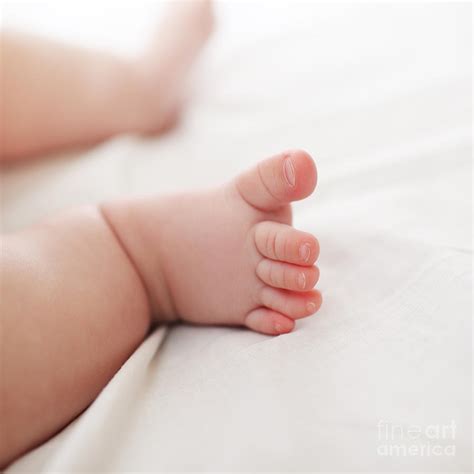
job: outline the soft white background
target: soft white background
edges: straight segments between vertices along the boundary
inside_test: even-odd
[[[471,12],[470,4],[355,4],[304,2],[220,2],[216,5],[217,30],[190,83],[193,100],[180,128],[160,138],[119,137],[89,150],[61,153],[44,161],[2,171],[2,222],[4,230],[15,230],[56,210],[117,195],[172,191],[216,184],[261,158],[287,147],[303,147],[314,155],[319,169],[319,187],[313,198],[296,205],[295,225],[316,234],[321,242],[321,288],[326,302],[316,317],[300,321],[294,334],[272,338],[237,329],[181,326],[156,332],[134,354],[86,413],[50,442],[13,465],[10,471],[249,470],[469,471],[471,466],[472,335],[471,312],[471,175],[472,171]],[[81,44],[132,55],[149,34],[161,11],[157,2],[2,2],[4,23]],[[456,423],[456,456],[378,457],[377,421],[381,420],[405,426]],[[425,437],[414,444],[434,443]]]

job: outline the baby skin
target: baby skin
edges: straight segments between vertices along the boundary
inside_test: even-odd
[[[206,192],[108,202],[98,206],[71,211],[19,233],[6,236],[2,243],[2,270],[0,312],[5,336],[2,351],[4,381],[0,418],[4,430],[0,447],[0,467],[42,442],[62,428],[87,407],[146,336],[152,324],[181,319],[192,323],[244,326],[267,335],[279,335],[293,331],[295,320],[315,313],[321,305],[321,295],[314,287],[320,274],[315,264],[320,248],[315,237],[291,227],[291,202],[310,196],[316,186],[317,176],[313,159],[304,151],[288,151],[263,161],[223,186]]]
[[[208,192],[184,194],[167,198],[156,198],[109,203],[102,206],[103,215],[141,277],[147,293],[152,314],[160,321],[170,321],[179,318],[193,323],[241,325],[265,334],[275,335],[292,331],[295,320],[314,314],[321,304],[320,292],[313,290],[320,274],[314,264],[319,253],[317,240],[311,235],[291,228],[291,201],[305,198],[313,192],[316,184],[316,170],[313,161],[307,153],[301,151],[285,152],[262,162],[257,166],[226,185]]]

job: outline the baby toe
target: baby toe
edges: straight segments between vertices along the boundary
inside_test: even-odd
[[[315,188],[317,180],[317,171],[313,160],[309,154],[301,150],[290,150],[260,162],[257,166],[240,175],[237,180],[237,188],[246,202],[259,209],[268,211],[277,209],[284,205],[297,200],[303,199],[311,194]]]
[[[307,291],[312,289],[316,284],[319,277],[319,272],[318,268],[314,266],[310,267],[304,267],[272,260],[268,259],[262,259],[257,266],[256,273],[262,281],[268,285],[278,288],[297,291]]]
[[[245,325],[253,330],[264,334],[275,335],[291,332],[295,324],[293,320],[279,313],[263,307],[260,307],[250,312],[245,319]]]
[[[322,303],[322,298],[321,293],[317,290],[313,290],[302,293],[298,293],[286,290],[273,288],[269,286],[265,286],[261,291],[261,304],[270,309],[285,315],[293,319],[298,319],[309,316],[317,311],[320,307]]]
[[[291,226],[271,221],[265,221],[256,225],[255,230],[255,243],[258,250],[263,256],[273,260],[278,260],[294,264],[308,266],[312,266],[319,256],[319,244],[316,238],[312,235],[295,229]]]

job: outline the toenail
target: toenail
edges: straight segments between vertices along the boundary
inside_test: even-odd
[[[290,158],[286,158],[284,162],[284,171],[285,177],[289,185],[293,187],[295,184],[295,172],[293,164]]]
[[[301,246],[299,250],[299,254],[303,261],[307,262],[309,259],[311,253],[311,249],[309,244],[306,243],[302,245]]]
[[[306,285],[306,278],[304,273],[300,273],[298,276],[298,284],[301,289],[305,289]]]
[[[316,311],[316,307],[315,303],[311,302],[308,302],[306,306],[307,311],[311,314],[315,312]]]
[[[279,323],[275,323],[274,327],[276,332],[279,333],[281,333],[283,330],[283,328],[281,324]]]

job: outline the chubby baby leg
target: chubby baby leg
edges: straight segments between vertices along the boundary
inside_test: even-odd
[[[3,380],[0,422],[6,433],[0,445],[0,466],[5,465],[19,455],[50,437],[86,408],[144,338],[152,321],[184,320],[196,324],[244,325],[261,333],[277,335],[293,331],[295,320],[312,315],[321,306],[321,294],[313,289],[320,273],[315,265],[319,252],[318,242],[313,235],[291,228],[291,202],[308,197],[316,186],[316,169],[312,158],[304,151],[288,151],[266,160],[222,186],[208,191],[158,198],[130,199],[72,211],[23,232],[5,237],[2,242],[1,265],[2,271],[0,309],[3,338],[2,354]]]
[[[0,364],[2,368],[2,391],[0,407],[0,466],[4,466],[14,458],[49,438],[86,408],[145,337],[149,327],[149,303],[139,276],[98,209],[90,207],[73,211],[16,234],[2,237],[1,264],[0,324],[2,329],[2,347]]]

